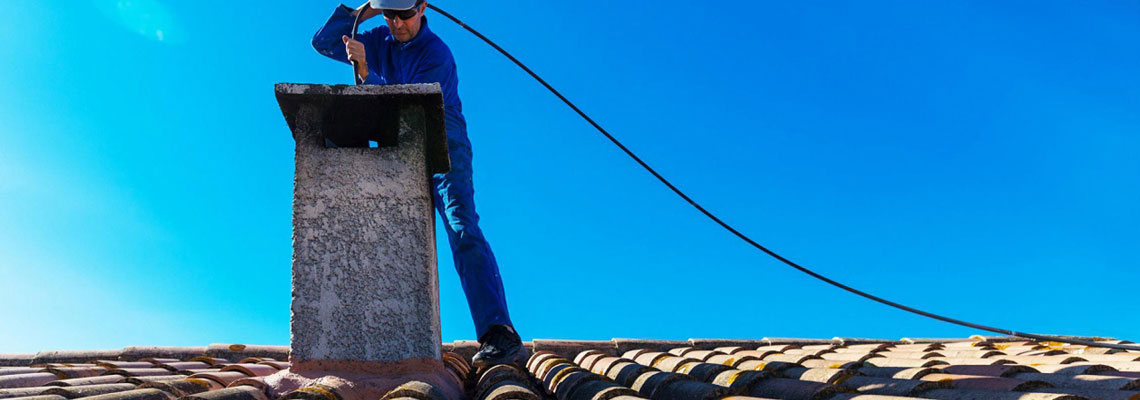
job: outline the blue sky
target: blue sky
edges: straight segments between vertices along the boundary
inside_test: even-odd
[[[1140,1],[782,2],[725,1],[698,8],[682,1],[618,2],[584,10],[579,3],[504,0],[489,8],[469,2],[437,3],[508,48],[700,202],[767,246],[835,279],[909,305],[971,321],[1031,332],[1140,337],[1135,313],[1140,211]],[[266,5],[146,0],[76,1],[57,11],[44,1],[7,0],[0,19],[0,252],[0,352],[220,343],[288,344],[292,141],[271,91],[275,82],[350,83],[349,69],[314,53],[308,42],[337,2],[283,1]],[[429,13],[430,24],[455,53],[474,156],[479,213],[501,265],[513,317],[524,338],[757,338],[765,336],[958,337],[980,333],[892,310],[826,286],[775,262],[724,232],[680,201],[504,58],[449,22]],[[440,257],[443,340],[474,339],[473,327],[449,256]]]

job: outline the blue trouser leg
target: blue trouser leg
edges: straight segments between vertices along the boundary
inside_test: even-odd
[[[433,196],[435,207],[442,218],[452,252],[455,266],[463,288],[476,329],[477,338],[481,338],[489,326],[497,324],[511,325],[505,298],[505,292],[495,259],[490,247],[478,225],[479,217],[475,211],[474,194],[469,149],[453,145],[450,152],[452,169],[446,174],[437,174],[433,176],[434,191]]]

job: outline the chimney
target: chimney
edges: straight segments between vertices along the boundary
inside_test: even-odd
[[[418,358],[416,365],[438,367],[432,360],[441,360],[441,346],[434,220],[430,174],[449,170],[441,91],[438,84],[372,86],[276,84],[276,97],[296,142],[293,211],[291,353],[294,369],[329,369],[358,364],[395,363]]]

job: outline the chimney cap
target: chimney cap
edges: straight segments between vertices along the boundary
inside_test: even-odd
[[[277,83],[275,87],[276,98],[296,141],[298,114],[302,108],[314,109],[325,117],[319,118],[321,137],[314,139],[330,141],[340,147],[369,147],[369,141],[376,141],[380,147],[395,146],[399,128],[397,119],[390,116],[400,115],[398,111],[405,106],[418,106],[423,108],[427,143],[426,151],[428,168],[431,174],[446,173],[450,169],[442,92],[439,83],[391,85],[340,85]]]

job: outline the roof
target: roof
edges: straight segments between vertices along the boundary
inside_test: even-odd
[[[685,341],[618,339],[599,341],[535,340],[527,343],[533,354],[524,367],[500,366],[475,374],[466,362],[479,346],[472,340],[444,344],[444,359],[450,378],[462,383],[470,399],[615,399],[775,399],[892,400],[918,398],[958,400],[975,399],[1064,400],[1081,399],[1140,399],[1140,352],[1021,340],[1013,337],[974,337],[961,339],[914,339],[892,340],[838,338],[830,339],[692,339]],[[315,384],[285,393],[271,393],[265,379],[289,367],[287,347],[214,344],[200,347],[155,347],[135,346],[117,350],[45,351],[35,354],[0,354],[0,398],[114,400],[265,400],[270,399],[349,400],[336,388]],[[411,381],[389,392],[383,399],[442,399],[441,391],[426,383]],[[1107,343],[1129,343],[1109,338],[1085,338]]]

